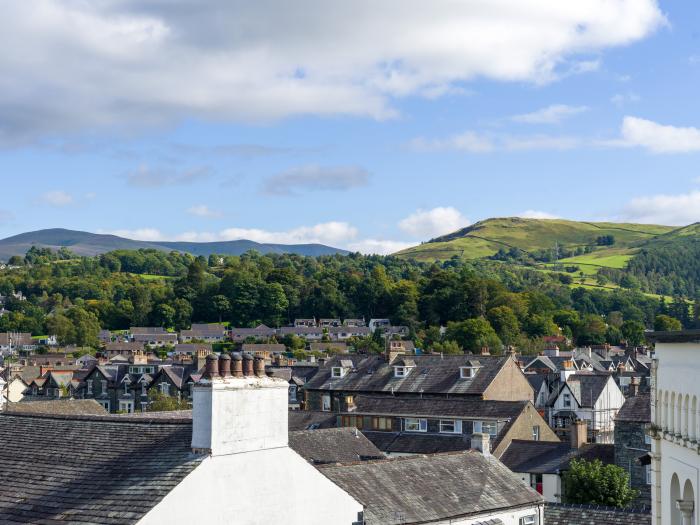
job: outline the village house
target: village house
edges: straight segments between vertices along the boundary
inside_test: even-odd
[[[466,398],[445,398],[427,399],[402,397],[357,395],[354,399],[353,407],[337,415],[339,426],[354,427],[360,430],[379,448],[388,455],[429,454],[471,449],[471,438],[474,433],[483,433],[489,437],[489,446],[495,456],[499,458],[512,440],[560,441],[529,401],[500,401]]]
[[[259,356],[269,360],[275,355],[285,353],[286,349],[285,345],[280,343],[244,343],[242,346],[242,352],[249,353],[254,356]]]
[[[104,348],[99,352],[108,359],[112,359],[116,356],[121,355],[128,358],[144,350],[144,344],[140,342],[125,341],[127,342],[112,342],[106,343]]]
[[[231,328],[229,331],[229,336],[233,342],[243,342],[248,339],[257,340],[266,340],[277,335],[277,330],[269,327],[263,324],[261,324],[253,328]]]
[[[212,343],[219,343],[228,339],[226,327],[222,324],[192,324],[190,330],[181,330],[179,337],[180,342],[185,343],[196,341],[197,342]]]
[[[305,385],[306,409],[345,412],[353,406],[355,396],[367,394],[419,398],[464,398],[513,401],[533,401],[533,388],[511,356],[437,355],[433,354],[404,356],[399,352],[392,352],[391,347],[385,356],[371,355],[347,355],[335,356],[320,366],[317,374]]]
[[[22,351],[27,352],[35,350],[38,348],[38,343],[32,339],[31,333],[9,332],[0,333],[0,352],[11,353],[16,353]]]
[[[649,392],[631,396],[627,399],[618,413],[615,422],[614,438],[615,448],[615,464],[627,472],[630,477],[630,485],[640,493],[635,503],[651,507],[651,437],[649,433],[651,424],[651,410],[650,397]]]
[[[596,443],[612,443],[614,438],[615,417],[625,401],[624,396],[610,373],[603,373],[583,372],[571,373],[564,371],[558,389],[554,391],[548,403],[548,419],[550,425],[564,441],[568,441],[571,423],[581,419],[587,423],[589,432],[588,441]]]
[[[587,433],[586,422],[578,421],[573,425],[570,434],[570,441],[549,441],[515,440],[508,444],[500,458],[503,463],[520,478],[524,483],[543,495],[545,501],[558,503],[563,501],[563,476],[572,459],[581,459],[591,461],[596,459],[600,460],[605,464],[614,464],[615,447],[611,444],[593,444],[587,443]]]

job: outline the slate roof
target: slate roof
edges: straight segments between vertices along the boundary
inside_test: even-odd
[[[616,421],[622,421],[648,423],[651,423],[650,398],[649,392],[627,398],[625,402],[619,411],[616,417]]]
[[[353,428],[332,428],[326,429],[297,431],[289,433],[289,445],[292,449],[312,464],[322,464],[346,462],[352,462],[360,460],[377,459],[385,459],[384,454],[369,440],[360,432]]]
[[[6,408],[7,412],[19,414],[76,415],[107,415],[108,413],[103,406],[93,399],[63,399],[65,400],[25,401],[14,403],[7,403]]]
[[[443,519],[472,516],[477,517],[492,510],[539,505],[542,501],[541,496],[525,485],[494,457],[485,458],[481,453],[474,451],[465,451],[455,453],[426,456],[414,456],[378,461],[369,461],[339,466],[320,466],[318,470],[365,506],[364,517],[366,525],[380,525],[411,524],[438,521]]]
[[[434,454],[467,450],[471,448],[471,436],[463,434],[451,434],[419,433],[415,432],[410,433],[379,431],[363,431],[366,437],[379,449],[388,454]]]
[[[335,413],[318,411],[294,410],[288,411],[288,427],[289,431],[294,431],[314,429],[325,428],[333,428],[337,426],[337,418]]]
[[[0,465],[0,515],[3,523],[41,523],[45,525],[72,523],[95,523],[117,525],[136,523],[201,462],[204,457],[191,454],[190,446],[192,429],[191,423],[185,424],[150,420],[137,421],[110,417],[52,416],[1,414],[0,419]]]
[[[561,385],[562,390],[566,384],[581,407],[592,407],[604,389],[611,376],[609,373],[588,373],[582,372],[573,374],[568,377],[566,383]]]
[[[352,413],[363,414],[421,417],[457,417],[466,418],[503,420],[517,417],[528,405],[529,401],[504,401],[456,398],[451,399],[441,398],[415,398],[359,395],[354,398],[355,408]]]
[[[547,474],[552,474],[568,469],[569,462],[573,459],[581,459],[590,460],[599,459],[605,464],[614,464],[614,445],[602,444],[587,444],[578,449],[572,449],[569,442],[556,442],[521,440],[513,440],[499,459],[514,472],[522,473]]]
[[[363,392],[406,393],[482,395],[509,359],[509,357],[479,356],[481,366],[473,378],[460,378],[460,366],[465,366],[475,356],[466,354],[445,356],[435,355],[417,355],[412,357],[416,365],[406,377],[395,378],[393,367],[387,363],[383,356],[349,355],[343,356],[342,360],[352,360],[354,368],[341,378],[332,378],[331,373],[332,367],[339,366],[339,356],[331,358],[306,385],[306,390],[329,390]]]
[[[651,513],[639,510],[628,510],[606,507],[587,505],[578,505],[546,503],[544,515],[546,525],[651,525]]]

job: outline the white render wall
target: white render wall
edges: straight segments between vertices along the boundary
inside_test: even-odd
[[[561,487],[562,483],[560,476],[556,474],[543,474],[542,479],[542,488],[543,492],[542,495],[546,502],[558,503],[561,502],[561,495],[562,491]],[[526,486],[530,487],[530,473],[515,473],[515,475],[521,479]]]
[[[351,525],[358,522],[358,514],[364,509],[361,505],[290,448],[280,448],[220,456],[208,457],[140,521],[140,525],[188,524],[225,525],[271,525],[275,524],[296,525]]]

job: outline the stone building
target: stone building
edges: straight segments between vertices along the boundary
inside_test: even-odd
[[[651,451],[651,438],[649,431],[651,420],[650,395],[646,393],[627,398],[616,418],[615,429],[615,463],[629,474],[632,487],[640,492],[636,503],[640,505],[651,506],[651,468],[649,455]]]

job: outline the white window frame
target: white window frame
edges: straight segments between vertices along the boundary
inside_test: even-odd
[[[652,464],[649,464],[645,465],[645,482],[648,486],[652,484],[651,465]]]
[[[324,411],[330,411],[331,409],[331,397],[329,394],[325,394],[323,395],[322,396],[322,406],[321,410]]]
[[[107,381],[105,380],[101,380],[101,393],[103,394],[107,393]]]
[[[398,378],[402,378],[407,376],[407,367],[397,366],[395,367],[394,368],[394,377]]]
[[[341,367],[333,367],[332,370],[332,377],[335,378],[342,378],[344,375],[344,369]]]
[[[462,434],[462,422],[459,420],[439,420],[439,433]]]
[[[460,367],[460,378],[463,379],[469,379],[473,378],[476,374],[478,367]]]
[[[539,441],[540,439],[540,426],[538,425],[533,425],[532,430],[532,435],[533,441]]]
[[[120,412],[133,413],[134,411],[134,405],[133,401],[129,400],[124,401],[124,400],[120,401],[119,402],[119,410]]]
[[[297,402],[297,386],[295,385],[290,385],[289,388],[289,398],[290,402]]]
[[[161,393],[165,395],[170,395],[170,384],[164,381],[159,384],[159,385]]]
[[[537,517],[536,515],[527,515],[529,516],[524,516],[519,519],[519,525],[536,525],[536,521]]]
[[[488,434],[491,436],[496,436],[498,433],[498,422],[494,421],[482,421],[481,424],[481,428],[482,428],[481,432],[484,433]],[[492,429],[496,430],[493,432],[489,431]]]
[[[145,381],[141,383],[141,394],[142,396],[146,396],[147,394],[147,386]]]
[[[408,432],[427,432],[427,419],[419,418],[404,418],[404,430]]]
[[[88,395],[92,395],[93,393],[93,380],[91,379],[86,381],[87,389],[87,393]]]
[[[567,393],[564,393],[562,399],[562,406],[565,408],[571,408],[571,394]]]

